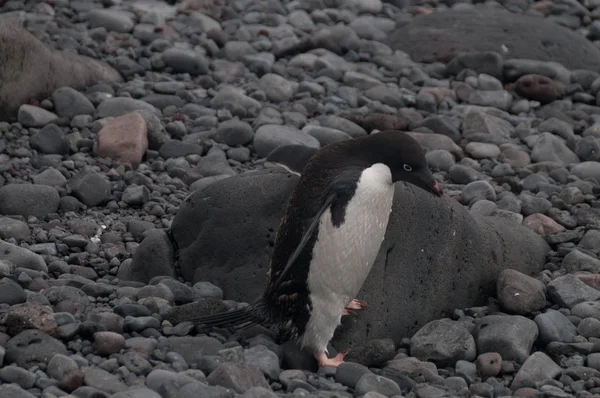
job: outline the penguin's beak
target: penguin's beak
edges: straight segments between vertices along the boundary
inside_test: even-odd
[[[433,180],[435,181],[433,185],[430,185],[429,190],[431,193],[439,197],[441,197],[443,196],[443,192],[438,183],[437,180]]]

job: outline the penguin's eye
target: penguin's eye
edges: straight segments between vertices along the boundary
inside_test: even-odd
[[[409,172],[412,171],[412,167],[410,165],[406,164],[403,165],[404,170]]]

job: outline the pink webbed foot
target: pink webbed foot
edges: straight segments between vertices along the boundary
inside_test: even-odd
[[[318,362],[320,368],[328,366],[331,367],[338,367],[342,363],[344,358],[348,351],[349,350],[344,350],[336,355],[334,358],[328,358],[325,353],[315,353],[314,355]]]
[[[343,316],[353,315],[357,315],[356,314],[353,310],[360,310],[364,309],[368,307],[366,302],[361,300],[353,299],[344,309],[342,313]]]

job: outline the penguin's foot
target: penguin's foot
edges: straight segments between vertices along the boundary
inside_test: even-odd
[[[368,306],[366,302],[361,300],[355,299],[353,299],[346,307],[346,309],[350,309],[359,310],[366,309]]]
[[[345,350],[340,352],[333,358],[328,358],[325,353],[315,353],[314,356],[318,362],[320,368],[329,366],[330,367],[338,367],[342,363],[345,356],[349,350]]]

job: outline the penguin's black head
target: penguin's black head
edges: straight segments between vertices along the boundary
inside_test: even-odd
[[[443,193],[438,183],[432,174],[429,168],[422,149],[416,140],[404,132],[393,130],[386,130],[356,139],[363,141],[360,143],[362,156],[367,156],[369,162],[385,164],[390,168],[393,182],[404,181],[423,189],[437,196],[441,197]]]

